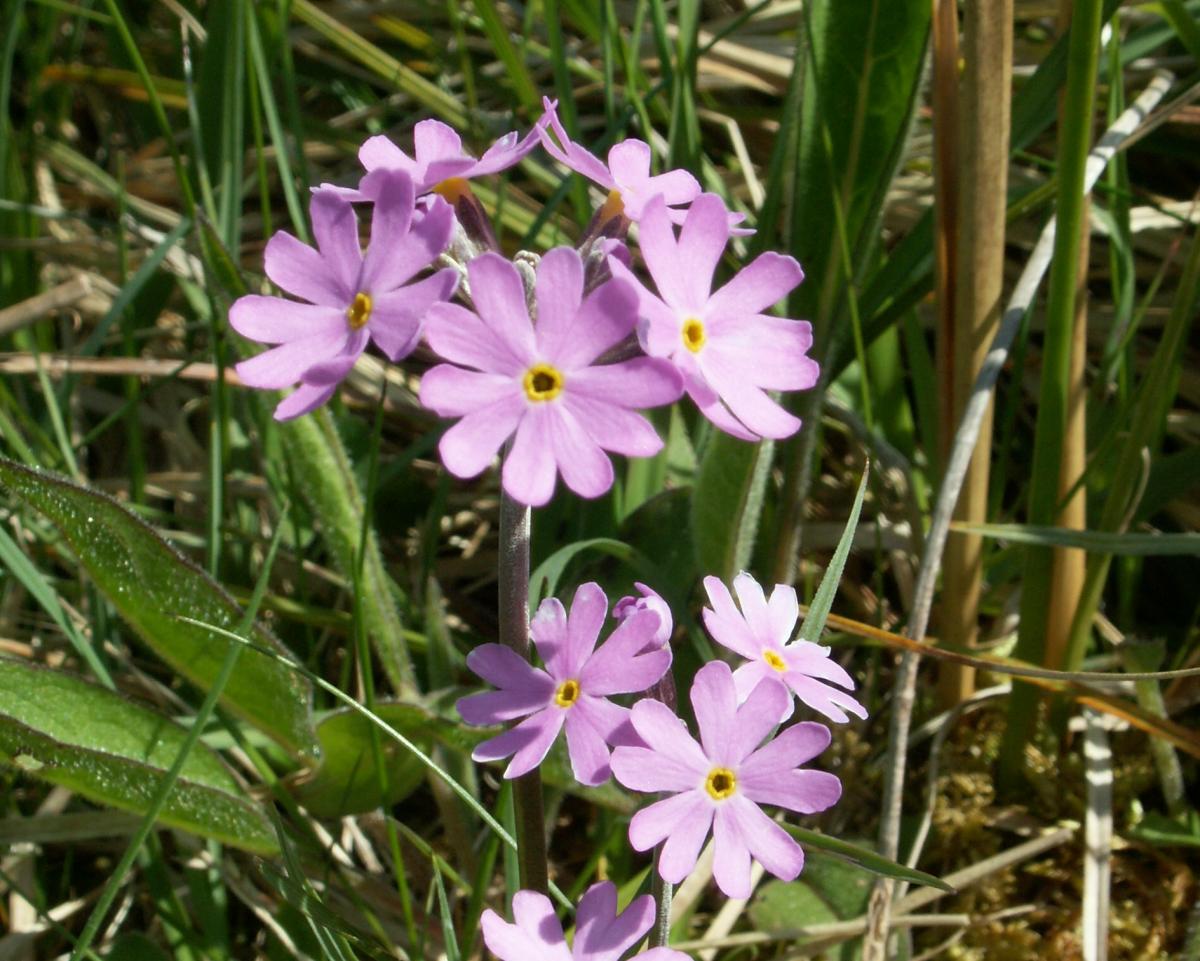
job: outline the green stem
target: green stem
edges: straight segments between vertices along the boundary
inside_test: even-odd
[[[1070,27],[1068,73],[1062,112],[1062,127],[1058,144],[1058,195],[1056,235],[1049,284],[1045,339],[1027,522],[1036,525],[1052,525],[1057,517],[1059,494],[1059,462],[1066,425],[1070,375],[1070,355],[1085,204],[1085,165],[1090,148],[1102,15],[1102,0],[1077,0]],[[1027,550],[1020,611],[1020,624],[1016,657],[1041,664],[1045,645],[1053,555],[1050,547],[1034,547]],[[1001,782],[1013,789],[1021,770],[1024,751],[1036,717],[1037,694],[1029,685],[1015,684],[1000,761]]]
[[[499,522],[499,640],[524,658],[529,656],[530,509],[504,493],[501,498]],[[535,770],[513,781],[518,847],[520,885],[522,889],[546,893],[548,889],[548,877],[542,784],[539,771]]]

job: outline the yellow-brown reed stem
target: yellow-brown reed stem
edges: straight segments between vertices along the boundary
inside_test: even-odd
[[[964,71],[959,116],[959,195],[955,291],[953,423],[957,427],[970,391],[997,330],[1001,312],[1009,139],[1013,12],[1011,0],[982,0],[965,5],[963,44]],[[982,591],[982,538],[954,532],[947,541],[940,634],[949,642],[971,647],[977,640],[980,598]],[[986,521],[992,427],[990,406],[983,422],[955,514],[955,519],[973,524]],[[946,707],[959,703],[974,690],[974,671],[956,665],[943,667],[939,673],[939,700]]]

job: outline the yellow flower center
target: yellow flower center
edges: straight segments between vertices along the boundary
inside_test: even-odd
[[[775,670],[781,673],[787,671],[787,666],[784,660],[775,652],[771,650],[766,650],[763,654],[763,658],[766,663]]]
[[[564,378],[561,372],[549,364],[539,363],[530,368],[525,374],[523,380],[523,387],[529,400],[537,402],[548,401],[555,398],[562,392],[564,384]]]
[[[735,773],[727,768],[720,767],[710,770],[705,782],[705,789],[714,800],[723,800],[735,793],[737,780]]]
[[[556,691],[554,698],[555,704],[562,708],[569,708],[577,701],[580,695],[580,690],[579,681],[570,679],[563,682]]]
[[[686,348],[693,353],[698,353],[704,345],[707,338],[703,322],[696,318],[690,317],[684,321],[681,331],[681,337]]]
[[[469,182],[465,178],[459,177],[452,177],[440,182],[433,188],[433,192],[443,197],[452,205],[456,204],[459,199],[470,192]]]
[[[619,190],[614,188],[608,194],[605,201],[598,214],[597,219],[599,223],[604,223],[614,218],[624,214],[624,202]]]
[[[347,312],[347,319],[352,330],[359,330],[367,324],[372,310],[372,301],[370,295],[361,291],[356,294],[352,303]]]

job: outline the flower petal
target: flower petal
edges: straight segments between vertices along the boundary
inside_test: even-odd
[[[618,746],[612,752],[611,767],[616,780],[629,789],[646,793],[693,791],[703,777],[692,768],[668,754],[649,749],[630,746]]]
[[[549,438],[557,468],[568,488],[583,498],[598,497],[612,487],[614,474],[611,462],[566,405],[557,404],[553,410],[548,412],[545,421],[549,428]]]
[[[515,440],[502,468],[502,483],[505,491],[520,503],[535,507],[544,506],[550,499],[555,489],[556,465],[553,452],[552,429],[548,419],[553,413],[546,410],[546,404],[535,407],[518,400],[525,410],[517,427]]]
[[[723,318],[761,314],[785,296],[803,280],[804,274],[798,262],[790,256],[768,251],[761,254],[709,298],[705,317],[718,325]]]
[[[552,341],[547,341],[539,326],[538,341],[548,359],[565,370],[574,372],[592,363],[602,354],[633,333],[637,323],[638,296],[635,289],[623,280],[614,277],[587,295],[565,329],[551,329]]]
[[[713,804],[697,789],[678,794],[655,803],[637,812],[631,820],[629,831],[630,844],[635,850],[644,851],[667,839],[660,855],[659,866],[661,877],[673,883],[680,883],[692,870],[712,823]]]
[[[693,739],[683,721],[669,708],[661,702],[650,698],[644,698],[635,703],[631,711],[630,719],[638,735],[650,749],[665,757],[669,757],[693,772],[697,783],[702,780],[712,766],[699,744]]]
[[[538,653],[551,677],[557,682],[571,678],[567,620],[567,613],[561,601],[552,596],[542,601],[530,622],[530,634]]]
[[[318,190],[313,195],[310,205],[310,212],[314,234],[322,257],[328,265],[330,274],[335,278],[340,288],[356,292],[362,261],[362,255],[358,234],[358,226],[353,207],[347,200],[332,191]]]
[[[489,147],[465,176],[474,177],[497,173],[514,165],[536,147],[540,142],[540,129],[536,126],[529,130],[525,137],[519,140],[517,132],[513,131],[506,134]]]
[[[431,306],[427,314],[425,328],[427,340],[434,351],[446,360],[488,372],[501,373],[511,376],[522,374],[533,361],[531,337],[528,353],[523,353],[524,346],[503,339],[499,332],[472,311],[453,303],[437,303]]]
[[[750,873],[751,856],[746,842],[741,833],[739,824],[734,812],[734,806],[728,803],[717,805],[713,826],[714,850],[713,875],[719,889],[729,898],[748,899],[752,892]]]
[[[710,341],[713,348],[719,351],[726,367],[742,373],[751,383],[761,388],[773,390],[796,390],[812,388],[817,382],[820,374],[819,365],[807,354],[812,344],[811,326],[808,322],[765,315],[750,316],[730,316],[725,323],[712,325]]]
[[[661,197],[656,197],[647,203],[639,221],[639,244],[644,259],[662,300],[673,310],[685,310],[691,299],[688,279],[690,271],[679,255],[674,232],[665,204]]]
[[[461,698],[456,703],[456,708],[465,723],[475,726],[493,725],[524,717],[547,707],[550,702],[551,694],[522,690],[489,691]]]
[[[672,657],[669,647],[653,647],[661,622],[660,615],[651,610],[641,610],[627,617],[588,660],[580,675],[581,686],[587,693],[603,696],[644,691],[659,680],[670,666]],[[640,651],[650,647],[649,653],[639,655]]]
[[[596,582],[587,582],[577,587],[568,615],[566,631],[567,642],[560,665],[564,673],[555,677],[579,679],[580,675],[592,654],[607,615],[608,601],[603,589]]]
[[[799,844],[778,824],[769,817],[752,801],[745,797],[739,796],[730,799],[726,807],[751,855],[771,874],[785,881],[792,881],[798,876],[804,865],[804,853]]]
[[[640,415],[608,402],[577,395],[568,390],[562,400],[563,404],[579,422],[587,425],[587,430],[593,441],[605,450],[627,456],[646,457],[655,455],[663,448],[663,442],[649,421]],[[572,385],[578,379],[579,372],[572,377]],[[587,372],[603,368],[590,368]]]
[[[312,364],[302,375],[302,381],[307,384],[320,387],[328,387],[340,383],[350,371],[365,348],[368,341],[368,331],[364,329],[350,331],[341,349],[333,356]]]
[[[600,186],[610,189],[616,186],[606,165],[583,147],[571,141],[557,114],[555,103],[543,97],[545,113],[537,128],[543,147],[549,155],[571,169],[592,180]]]
[[[781,654],[789,669],[811,677],[831,681],[846,689],[854,690],[856,684],[847,671],[830,656],[830,649],[821,645],[806,641],[797,641],[786,646],[781,650]]]
[[[734,577],[733,585],[742,615],[756,638],[761,642],[760,647],[775,639],[772,634],[770,617],[766,598],[762,587],[753,576],[743,571]],[[779,643],[785,643],[787,638],[779,639]]]
[[[729,235],[728,211],[723,200],[717,194],[705,193],[696,198],[690,207],[680,233],[678,251],[680,260],[688,264],[690,296],[685,308],[699,312],[704,308],[708,300],[713,276],[727,243]]]
[[[312,385],[301,384],[297,389],[292,392],[276,406],[273,416],[276,421],[286,421],[306,414],[326,403],[332,396],[336,389],[336,385],[323,388]]]
[[[536,271],[535,292],[537,311],[536,337],[540,354],[558,364],[562,364],[562,359],[582,325],[576,321],[583,298],[584,270],[581,257],[574,248],[558,247],[547,252],[541,259]]]
[[[728,767],[736,766],[735,742],[733,734],[737,705],[731,669],[723,661],[711,661],[697,672],[691,689],[690,696],[700,733],[701,742],[706,756],[713,765]]]
[[[592,722],[593,720],[582,703],[577,703],[570,708],[562,709],[566,716],[565,722],[568,751],[574,777],[585,786],[597,786],[605,782],[611,774],[608,746],[603,735]]]
[[[535,941],[554,952],[553,959],[565,959],[570,957],[561,925],[556,916],[552,904],[546,896],[534,891],[518,891],[513,897],[512,907],[515,923]]]
[[[650,178],[651,148],[647,143],[637,139],[629,138],[614,145],[608,152],[608,167],[618,187],[638,187]]]
[[[745,380],[743,372],[730,366],[717,350],[705,350],[701,360],[701,366],[707,380],[718,393],[731,412],[748,428],[763,437],[781,439],[794,434],[801,425],[800,420],[788,412],[763,391]]]
[[[486,682],[498,688],[539,692],[547,697],[554,689],[554,682],[546,672],[536,668],[509,647],[496,643],[486,643],[473,648],[466,658],[467,667]]]
[[[374,302],[368,326],[371,337],[389,359],[395,362],[407,356],[416,346],[421,336],[424,319],[432,305],[447,301],[453,294],[461,276],[454,268],[443,268],[430,276],[399,289],[378,296]]]
[[[783,584],[776,584],[767,603],[768,609],[769,632],[768,636],[782,646],[789,643],[799,617],[799,608],[797,595],[794,587]]]
[[[461,139],[453,128],[435,119],[428,119],[417,123],[413,130],[414,150],[417,161],[426,164],[433,160],[452,159],[461,159],[464,155]]]
[[[439,452],[443,463],[449,472],[459,478],[475,477],[491,464],[504,443],[518,427],[527,408],[520,397],[510,397],[499,397],[492,403],[469,413],[443,435],[439,443]]]
[[[762,803],[777,803],[758,798],[757,793],[770,789],[773,779],[782,772],[790,771],[820,755],[828,746],[831,740],[830,731],[825,725],[813,722],[801,722],[784,729],[773,739],[746,758],[739,767],[739,784],[754,798]]]
[[[732,732],[732,748],[735,762],[739,764],[756,750],[775,727],[790,713],[791,701],[790,693],[780,676],[764,678],[737,710]]]
[[[348,328],[345,309],[307,304],[272,296],[246,295],[239,298],[229,307],[229,324],[242,336],[258,342],[276,344],[318,336],[337,337],[346,335]]]
[[[367,139],[359,149],[358,158],[365,169],[371,171],[377,168],[388,168],[402,170],[413,175],[415,163],[405,152],[387,137],[383,135],[376,135]]]
[[[567,389],[570,394],[579,394],[601,402],[627,408],[643,408],[672,403],[682,395],[682,379],[676,369],[668,362],[654,357],[640,357],[617,363],[594,366],[572,372]]]
[[[784,680],[801,701],[817,712],[837,723],[845,723],[849,720],[846,710],[863,719],[867,718],[867,712],[864,706],[849,694],[799,673],[789,671],[784,676]]]
[[[454,224],[454,214],[448,203],[440,197],[435,197],[423,216],[408,230],[408,223],[413,211],[412,185],[405,173],[392,171],[376,171],[367,178],[386,178],[383,189],[375,205],[371,242],[364,260],[362,286],[374,296],[380,296],[405,284],[422,269],[430,265],[446,248],[449,243]]]
[[[642,189],[648,196],[661,195],[666,204],[670,206],[692,203],[701,193],[701,186],[694,176],[686,170],[674,169],[649,178]]]
[[[513,778],[521,776],[538,766],[544,759],[560,730],[565,719],[562,710],[556,707],[549,707],[523,720],[513,728],[478,745],[472,753],[472,758],[477,761],[497,760],[514,755],[504,774],[504,778]]]
[[[483,322],[494,330],[496,337],[508,347],[508,352],[520,359],[525,367],[535,360],[535,338],[526,303],[524,285],[515,267],[499,254],[488,252],[472,259],[467,266],[470,295]]]
[[[354,295],[333,273],[319,252],[282,229],[276,232],[267,243],[264,253],[264,269],[271,281],[284,291],[316,304],[344,309]]]
[[[468,370],[448,364],[440,364],[426,372],[421,381],[419,395],[421,404],[443,417],[460,417],[489,407],[506,398],[511,398],[521,411],[525,410],[519,388],[509,376]]]
[[[706,628],[715,641],[752,661],[759,659],[762,652],[762,642],[751,629],[736,606],[727,587],[719,578],[709,575],[704,578],[703,584],[712,607],[703,609],[702,614]]]
[[[621,914],[617,915],[617,891],[614,883],[605,881],[592,885],[579,901],[576,914],[576,931],[573,947],[573,961],[618,961],[625,951],[637,943],[653,924],[655,913],[654,899],[648,894],[634,899]]]
[[[319,334],[291,341],[264,352],[237,364],[235,369],[240,379],[248,386],[269,389],[282,389],[300,381],[303,375],[314,363],[335,356],[347,341],[345,328],[336,334]]]

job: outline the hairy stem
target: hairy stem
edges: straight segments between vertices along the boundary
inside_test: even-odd
[[[499,640],[527,660],[529,655],[530,509],[503,493],[500,506],[499,595]],[[539,771],[535,770],[513,781],[520,880],[520,888],[544,893],[548,892],[548,879],[542,786]]]

